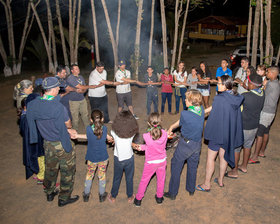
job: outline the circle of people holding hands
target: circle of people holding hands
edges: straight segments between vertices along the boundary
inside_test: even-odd
[[[142,82],[131,79],[131,72],[127,70],[125,61],[121,60],[113,82],[107,80],[107,73],[102,62],[98,62],[95,69],[90,73],[88,86],[81,74],[78,65],[71,65],[71,73],[67,78],[65,66],[58,66],[56,77],[36,78],[34,90],[32,81],[23,80],[15,86],[14,97],[18,111],[20,131],[23,139],[23,160],[26,170],[26,179],[33,177],[39,184],[43,184],[48,202],[53,200],[57,194],[59,207],[75,202],[79,199],[78,195],[72,196],[76,166],[75,142],[79,139],[87,139],[87,150],[86,154],[87,170],[82,196],[85,203],[89,201],[93,178],[97,172],[99,183],[99,202],[107,200],[115,204],[124,171],[128,202],[140,206],[150,180],[155,173],[157,177],[157,185],[155,197],[156,203],[161,204],[165,198],[175,200],[179,190],[181,172],[185,163],[187,163],[186,189],[192,197],[196,191],[211,192],[211,180],[214,173],[215,159],[219,156],[219,173],[213,182],[220,187],[224,187],[224,177],[237,179],[239,172],[248,173],[248,164],[260,164],[259,156],[264,158],[271,125],[275,117],[280,91],[278,78],[280,69],[274,65],[268,68],[260,64],[256,71],[249,63],[249,59],[245,57],[241,60],[241,66],[237,72],[234,81],[226,59],[223,59],[216,73],[216,79],[211,79],[211,73],[206,63],[201,61],[198,69],[192,66],[191,73],[187,74],[184,62],[180,62],[171,75],[169,68],[164,68],[163,73],[159,75],[154,74],[153,68],[149,66]],[[131,89],[131,83],[146,87],[147,132],[143,134],[144,145],[134,141],[139,133],[138,117],[134,112]],[[145,161],[142,175],[136,195],[133,192],[134,159],[134,150],[145,152]],[[196,184],[197,171],[202,143],[202,134],[208,146],[205,179],[201,184]],[[118,106],[118,113],[112,122],[109,117],[106,85],[116,86],[116,95]],[[114,148],[114,166],[112,187],[110,193],[106,193],[106,172],[109,158],[107,150],[107,143],[112,144]],[[167,164],[166,143],[174,141],[177,145],[171,161],[171,174],[168,190],[164,191]],[[179,119],[166,130],[162,125],[162,115],[164,114],[166,100],[169,115],[178,114],[181,100],[183,108]],[[216,95],[211,106],[209,102],[210,94],[210,84],[217,84]],[[79,117],[86,128],[86,134],[78,134]],[[161,84],[161,114],[158,110],[158,88]],[[87,90],[91,111],[89,117],[87,102],[84,95]],[[172,96],[175,92],[175,112],[172,113]],[[107,128],[106,123],[112,123],[111,133]],[[242,148],[243,158],[241,165],[239,161]],[[255,140],[255,150],[251,154],[251,149]],[[57,183],[57,177],[60,170],[60,184]],[[236,91],[234,87],[236,83],[238,86]],[[208,119],[204,128],[205,118]],[[232,170],[227,171],[228,165]],[[128,110],[124,109],[126,104]],[[151,108],[153,103],[153,113]]]

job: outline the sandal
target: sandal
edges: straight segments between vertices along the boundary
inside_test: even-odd
[[[259,161],[255,161],[251,159],[250,158],[248,164],[259,164],[261,162]]]
[[[210,192],[210,189],[205,189],[200,186],[202,185],[197,185],[195,188],[196,190],[204,192]]]
[[[114,197],[113,198],[111,194],[110,193],[107,197],[107,199],[108,199],[110,203],[114,204],[116,200]]]
[[[218,181],[218,178],[215,178],[214,181],[219,187],[224,187],[224,184],[221,186]]]

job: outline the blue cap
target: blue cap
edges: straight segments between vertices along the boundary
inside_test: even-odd
[[[59,80],[55,77],[48,77],[44,79],[42,83],[42,87],[45,89],[50,89],[58,87],[60,84]]]
[[[43,79],[41,78],[37,78],[35,81],[35,87],[42,85]]]
[[[126,62],[124,60],[120,60],[119,65],[119,66],[126,65]]]

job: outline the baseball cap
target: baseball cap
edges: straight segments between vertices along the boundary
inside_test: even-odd
[[[124,60],[120,60],[119,65],[119,66],[126,65],[126,62]]]
[[[261,86],[262,84],[262,77],[259,75],[255,73],[254,73],[249,76],[248,77],[249,82],[256,86]]]
[[[45,89],[51,89],[59,86],[60,84],[59,80],[55,77],[48,77],[44,79],[42,83],[42,87]]]

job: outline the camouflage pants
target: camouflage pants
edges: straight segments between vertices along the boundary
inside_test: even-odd
[[[59,169],[61,175],[60,182],[60,186],[59,199],[66,200],[70,197],[73,190],[74,180],[76,168],[76,156],[73,142],[72,144],[73,148],[72,152],[66,153],[62,146],[61,142],[57,141],[57,142],[44,141],[45,157],[45,170],[44,185],[46,188],[45,190],[47,194],[51,194],[55,189]]]

